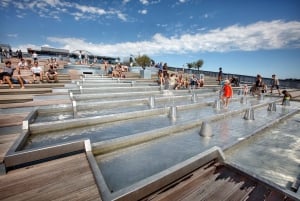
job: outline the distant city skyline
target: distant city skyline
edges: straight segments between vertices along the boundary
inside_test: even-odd
[[[97,55],[117,57],[121,58],[146,54],[156,62],[166,62],[169,66],[182,67],[201,58],[205,62],[200,70],[218,71],[219,66],[223,68],[224,73],[229,73],[254,76],[259,73],[264,77],[270,77],[275,73],[280,79],[291,78],[300,78],[300,0],[249,1],[229,0],[225,2],[220,0],[177,0],[173,1],[159,0],[137,0],[85,1],[79,0],[75,1],[61,0],[1,0],[0,5],[1,26],[0,35],[0,43],[12,45],[13,52],[19,49],[26,52],[28,48],[39,49],[43,46],[62,49],[67,49],[71,51],[82,49]]]

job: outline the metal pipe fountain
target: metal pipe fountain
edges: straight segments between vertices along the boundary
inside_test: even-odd
[[[248,108],[245,112],[244,117],[242,117],[246,120],[255,120],[254,115],[254,109],[252,108]]]

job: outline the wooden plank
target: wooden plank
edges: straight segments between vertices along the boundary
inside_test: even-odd
[[[73,200],[89,200],[91,196],[97,200],[101,200],[100,196],[87,160],[85,154],[78,154],[76,155],[67,157],[24,168],[12,171],[5,175],[1,176],[0,183],[0,200],[51,200],[55,199],[60,200],[67,200],[72,197],[77,199],[70,199]]]
[[[212,165],[208,167],[203,167],[192,173],[190,177],[173,187],[171,186],[165,188],[167,189],[162,189],[163,192],[158,192],[160,193],[151,198],[151,200],[180,200],[187,196],[192,191],[194,187],[200,185],[198,184],[203,184],[204,181],[209,180],[209,179],[214,172],[216,168],[214,165]],[[147,201],[150,198],[146,198]]]
[[[18,113],[10,114],[0,115],[0,127],[5,127],[10,126],[21,125],[23,121],[23,119],[28,115],[28,111],[27,113]]]
[[[0,89],[0,93],[1,97],[3,95],[16,95],[33,94],[50,93],[52,93],[52,88],[26,88],[26,84],[25,87],[25,89],[16,88],[12,89],[7,88],[5,89]]]
[[[25,88],[27,89],[36,88],[47,88],[60,87],[64,87],[64,83],[36,83],[34,84],[25,84]],[[8,85],[6,84],[2,84],[1,86],[0,84],[0,89],[8,89]],[[20,85],[18,84],[13,84],[14,88],[16,89],[20,88]]]
[[[163,189],[159,192],[151,195],[143,199],[144,201],[148,200],[157,201],[166,201],[170,200],[175,201],[196,201],[200,200],[219,201],[219,200],[226,201],[238,201],[245,200],[249,201],[266,200],[272,201],[281,200],[285,199],[285,195],[276,191],[275,190],[271,191],[262,184],[258,183],[254,180],[229,168],[219,165],[217,168],[211,169],[212,167],[207,168],[209,169],[201,168],[192,173],[191,172],[191,177],[177,184],[170,184],[168,188]]]
[[[45,105],[62,104],[67,104],[71,103],[71,100],[69,99],[57,99],[55,100],[40,100],[30,101],[22,103],[16,103],[4,104],[0,104],[0,108],[9,108],[26,107],[41,106]]]
[[[1,95],[0,98],[0,103],[13,103],[28,101],[32,101],[33,99],[33,94],[23,94],[21,95]]]

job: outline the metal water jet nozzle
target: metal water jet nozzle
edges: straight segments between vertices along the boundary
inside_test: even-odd
[[[242,96],[240,100],[241,105],[242,104],[246,104],[247,102],[247,97],[246,96]]]
[[[240,89],[238,93],[238,95],[243,95],[243,89]]]
[[[173,119],[171,120],[176,120],[177,114],[177,107],[175,106],[171,106],[169,112],[169,118]]]
[[[72,102],[73,114],[73,118],[77,118],[77,109],[76,102],[74,99]]]
[[[212,128],[211,128],[210,124],[206,123],[208,122],[203,122],[201,126],[200,133],[199,131],[200,136],[205,137],[209,137],[213,136],[212,132]]]
[[[80,93],[83,93],[83,90],[82,86],[79,86],[80,90]]]
[[[74,99],[73,93],[70,91],[69,95],[71,100],[73,101]]]
[[[276,111],[276,104],[274,101],[273,103],[269,103],[268,107],[268,111]]]
[[[197,102],[197,97],[196,93],[193,93],[191,99],[193,103]]]
[[[246,110],[244,115],[244,119],[247,120],[255,120],[254,115],[254,109],[252,108],[250,108]]]
[[[152,110],[155,106],[155,100],[154,96],[150,96],[149,101],[149,105]]]
[[[135,81],[131,81],[131,86],[133,87],[135,85]]]
[[[214,103],[213,108],[217,109],[215,110],[220,110],[221,106],[221,101],[218,99],[216,99]]]

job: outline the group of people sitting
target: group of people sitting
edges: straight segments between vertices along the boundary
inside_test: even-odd
[[[126,77],[125,72],[129,71],[128,70],[128,67],[126,66],[124,66],[119,63],[119,64],[116,65],[111,67],[111,68],[108,73],[109,74],[111,74],[113,78],[124,78]]]
[[[173,73],[169,74],[168,72],[163,70],[159,70],[158,73],[158,84],[162,86],[165,86],[165,89],[173,89],[177,90],[178,89],[185,88],[185,89],[190,87],[192,88],[196,88],[203,87],[204,83],[204,79],[203,78],[199,78],[195,75],[193,73],[192,77],[184,76],[182,72],[177,73]]]
[[[47,82],[51,82],[52,79],[54,82],[58,82],[57,64],[55,66],[53,62],[48,63],[49,67],[48,71],[44,72],[43,67],[39,66],[37,60],[34,60],[34,63],[32,67],[23,59],[25,58],[21,58],[20,61],[16,67],[12,66],[12,62],[9,60],[5,61],[5,65],[0,73],[0,84],[8,84],[10,88],[14,88],[13,84],[20,84],[20,88],[23,89],[25,88],[24,84],[32,83],[36,83],[39,77],[39,81],[43,82],[45,76]],[[22,70],[30,70],[32,74],[33,80],[26,80],[22,75]]]

